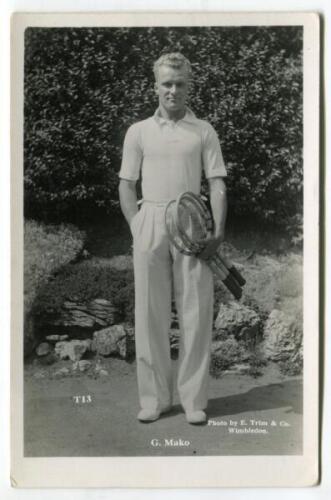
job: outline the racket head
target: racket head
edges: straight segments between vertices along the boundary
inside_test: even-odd
[[[176,222],[177,217],[176,216],[176,200],[171,200],[167,205],[165,209],[165,224],[167,233],[170,241],[178,251],[186,255],[192,255],[193,252],[185,245],[183,240],[180,234],[179,234]]]
[[[208,225],[206,222],[206,215],[204,211],[191,193],[184,193],[178,197],[176,201],[176,221],[178,232],[186,245],[191,247],[198,254],[204,247],[202,240],[206,239],[209,235]]]
[[[206,226],[208,233],[212,233],[214,228],[214,224],[212,215],[211,211],[208,207],[207,205],[201,197],[192,192],[186,192],[181,195],[181,200],[186,200],[195,205],[197,210],[200,211],[205,221]]]

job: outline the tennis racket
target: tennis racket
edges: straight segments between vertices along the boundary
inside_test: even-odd
[[[200,241],[212,235],[213,225],[213,220],[211,214],[206,205],[200,197],[190,192],[184,192],[177,199],[169,202],[165,211],[165,218],[166,226],[169,238],[173,245],[182,253],[188,255],[198,255],[204,249],[204,243]],[[236,299],[240,299],[242,294],[241,287],[245,284],[245,280],[230,260],[226,258],[218,251],[206,261],[215,274],[219,276],[224,284]]]
[[[203,238],[210,236],[213,230],[213,221],[211,213],[207,206],[201,198],[193,193],[187,192],[180,195],[177,200],[177,206],[184,204],[188,210],[192,213],[192,217],[195,221],[197,240],[199,236],[199,230],[201,233]],[[214,257],[219,259],[221,264],[225,266],[225,268],[229,270],[240,286],[245,286],[246,281],[231,261],[222,254],[219,249]],[[181,232],[180,218],[178,219],[179,231]]]

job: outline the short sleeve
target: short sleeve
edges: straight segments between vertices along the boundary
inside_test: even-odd
[[[143,156],[140,137],[139,127],[136,123],[128,129],[124,141],[122,158],[121,169],[120,167],[119,177],[125,179],[134,181],[139,179],[141,165]]]
[[[208,123],[204,131],[203,138],[203,145],[202,156],[203,166],[206,178],[219,177],[223,177],[227,175],[223,157],[219,140],[216,132],[214,128]]]

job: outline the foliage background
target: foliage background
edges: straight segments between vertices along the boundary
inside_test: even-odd
[[[157,103],[153,88],[152,63],[164,52],[179,50],[192,62],[194,76],[190,105],[198,117],[209,120],[218,132],[228,172],[229,213],[245,219],[251,217],[258,221],[293,229],[300,224],[302,209],[302,27],[279,27],[130,28],[28,28],[25,33],[25,129],[24,145],[25,215],[39,220],[57,222],[67,220],[78,224],[86,219],[119,212],[118,193],[118,179],[124,135],[129,125],[153,114]]]

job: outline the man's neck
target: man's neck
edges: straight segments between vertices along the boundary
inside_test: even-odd
[[[175,122],[180,120],[185,116],[186,112],[186,108],[170,113],[161,105],[159,105],[160,114],[164,119],[173,121]]]

